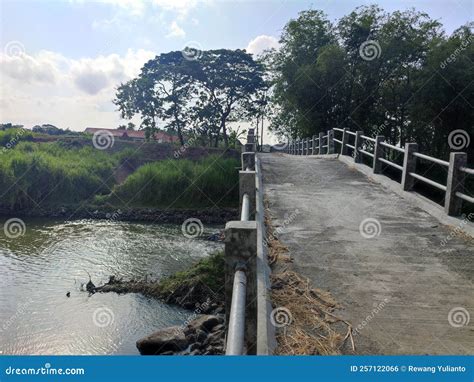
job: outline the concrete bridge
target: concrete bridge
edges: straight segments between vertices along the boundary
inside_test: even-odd
[[[335,155],[289,155],[285,153],[260,154],[265,195],[275,227],[278,227],[280,241],[287,246],[296,271],[309,278],[315,287],[329,291],[343,308],[337,313],[352,324],[356,335],[357,353],[368,354],[474,354],[474,284],[474,246],[469,234],[473,235],[472,217],[453,218],[445,214],[443,209],[417,195],[403,191],[399,184],[384,176],[375,174],[366,166],[355,163],[351,157]]]
[[[256,139],[251,129],[241,158],[240,185],[241,220],[226,224],[226,320],[228,328],[225,354],[271,354],[275,348],[275,324],[271,324],[273,314],[279,307],[273,310],[266,243],[270,234],[287,247],[292,262],[288,267],[310,280],[313,287],[329,292],[340,307],[336,314],[352,327],[358,354],[474,354],[474,331],[471,320],[474,310],[474,214],[462,215],[463,202],[473,203],[474,199],[463,186],[466,177],[474,174],[474,170],[467,167],[466,153],[452,153],[449,162],[418,153],[417,144],[409,143],[403,148],[386,143],[381,135],[373,138],[341,129],[334,129],[325,135],[292,142],[275,153],[256,155]],[[433,162],[447,169],[447,185],[440,184],[415,171],[417,159]],[[420,181],[445,192],[445,208],[411,191],[416,181]],[[383,175],[385,165],[402,172],[401,184]],[[403,153],[403,165],[398,163],[388,150]],[[275,232],[266,233],[265,218],[270,219]],[[372,159],[372,166],[363,165],[362,155]],[[342,132],[342,139],[335,138],[335,130]]]

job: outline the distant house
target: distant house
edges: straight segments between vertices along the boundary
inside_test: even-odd
[[[145,141],[145,131],[141,130],[139,131],[114,129],[96,128],[86,128],[84,133],[94,134],[100,131],[106,131],[110,133],[117,138],[127,139],[135,141]],[[173,143],[179,141],[178,137],[162,131],[156,131],[153,139],[159,143]]]

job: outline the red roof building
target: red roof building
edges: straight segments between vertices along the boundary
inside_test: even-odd
[[[117,138],[127,139],[141,141],[145,141],[145,131],[142,130],[138,131],[118,129],[91,128],[90,128],[86,128],[84,133],[94,134],[100,131],[106,131],[110,133]],[[163,131],[156,131],[153,138],[157,143],[173,143],[179,141],[178,137],[170,134]]]

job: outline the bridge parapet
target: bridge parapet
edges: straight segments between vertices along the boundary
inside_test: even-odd
[[[225,229],[225,286],[227,331],[226,342],[226,355],[237,355],[248,354],[267,355],[272,354],[275,345],[274,330],[270,323],[271,305],[269,297],[270,283],[269,277],[270,271],[268,264],[265,242],[264,212],[262,179],[260,164],[256,155],[256,148],[255,139],[252,128],[248,134],[242,157],[242,168],[239,172],[239,189],[241,220],[228,222]]]
[[[351,155],[356,163],[363,163],[363,156],[372,161],[373,174],[383,174],[384,164],[401,172],[401,186],[404,191],[411,191],[416,181],[420,181],[445,193],[445,199],[444,208],[446,213],[451,216],[457,216],[461,214],[462,202],[474,203],[474,198],[464,193],[464,182],[466,177],[474,174],[474,169],[467,167],[467,154],[463,152],[451,152],[449,162],[417,152],[419,146],[415,143],[406,143],[404,148],[385,142],[385,137],[379,135],[374,138],[364,135],[362,131],[353,132],[347,129],[335,128],[324,133],[320,132],[318,137],[314,136],[310,139],[295,140],[288,143],[286,153],[293,155],[317,155],[333,154],[337,152],[341,155]],[[416,172],[416,167],[418,159],[447,167],[448,173],[446,185],[439,183]],[[389,154],[392,150],[403,154],[403,165],[397,164]],[[335,137],[335,132],[342,133],[341,140]],[[305,151],[301,146],[302,141],[308,143]],[[335,143],[340,146],[340,150],[336,151]]]

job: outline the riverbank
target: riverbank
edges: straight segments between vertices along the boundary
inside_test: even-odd
[[[91,205],[87,206],[62,206],[53,208],[49,208],[14,210],[0,208],[0,216],[21,218],[24,217],[35,217],[59,219],[69,220],[92,219],[96,219],[118,221],[181,224],[187,219],[191,218],[198,219],[204,224],[225,224],[227,221],[234,220],[238,217],[238,209],[234,208],[183,209],[134,208],[129,208],[125,209],[105,207],[99,207]]]
[[[182,324],[161,329],[137,341],[137,347],[141,355],[214,355],[223,354],[225,333],[224,324],[224,256],[222,252],[217,252],[201,260],[186,270],[160,280],[131,280],[125,281],[112,275],[106,284],[97,287],[90,282],[87,286],[87,291],[94,293],[108,293],[112,292],[120,294],[137,293],[164,301],[168,304],[177,305],[190,311],[190,315]]]

